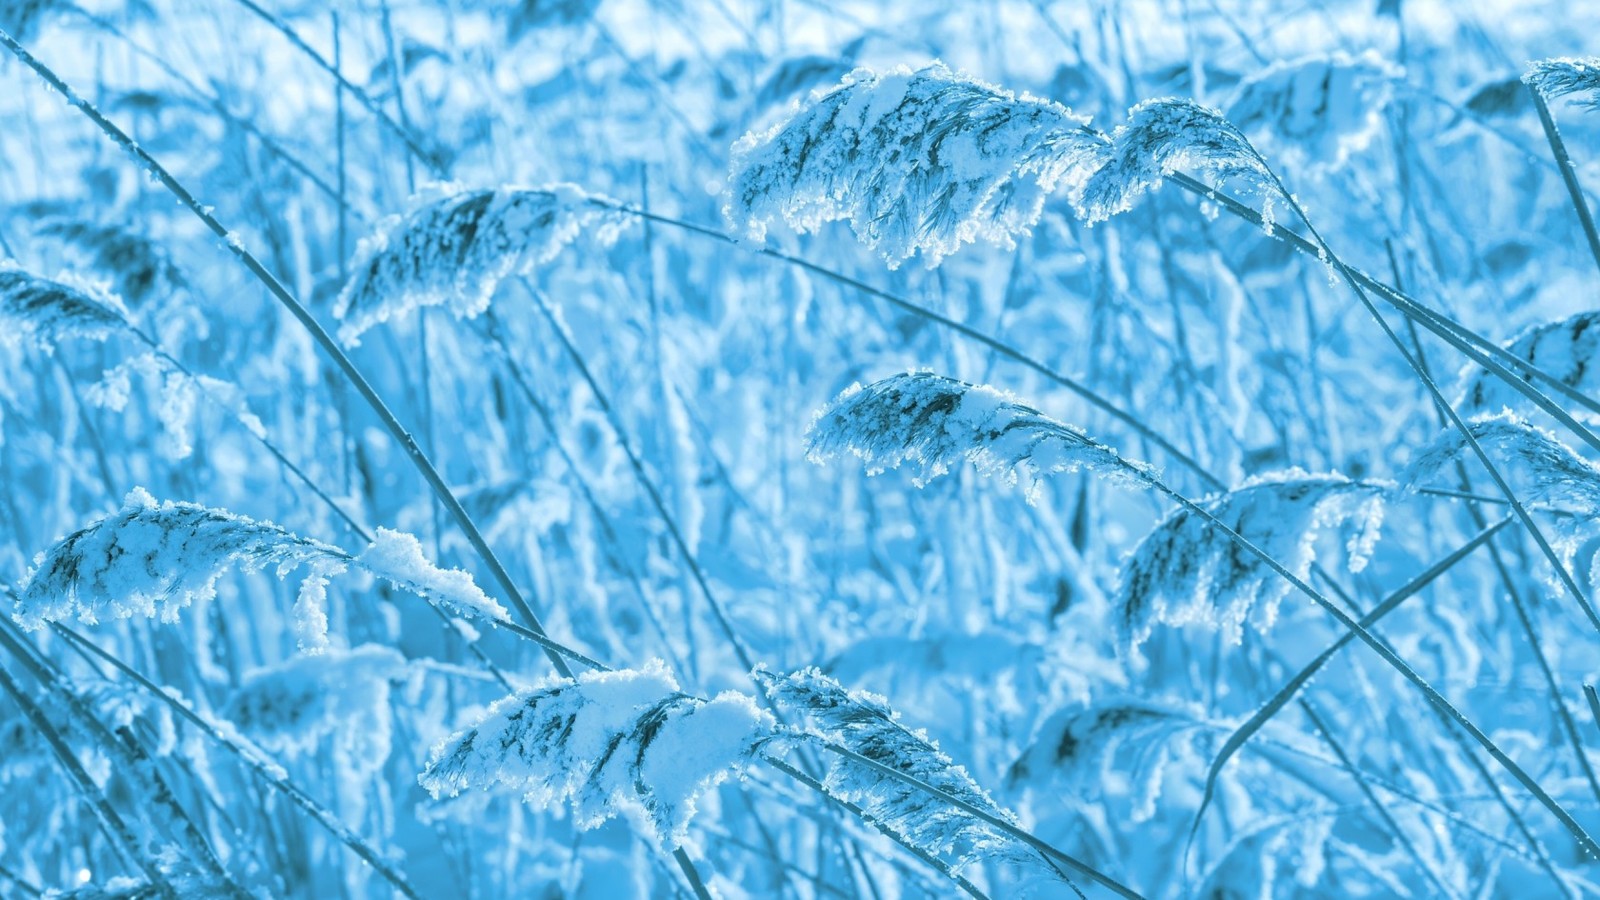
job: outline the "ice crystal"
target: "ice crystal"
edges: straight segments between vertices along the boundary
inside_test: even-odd
[[[914,71],[904,66],[879,75],[860,68],[767,131],[749,133],[735,145],[723,212],[734,228],[757,241],[779,217],[800,231],[810,231],[829,221],[848,220],[856,236],[895,267],[920,251],[931,266],[966,243],[981,238],[1007,244],[1038,221],[1045,198],[1059,187],[1075,185],[1104,150],[1104,137],[1086,127],[1087,121],[1054,102],[1014,94],[970,78],[937,62]]]
[[[1148,483],[1155,475],[1146,465],[1128,461],[1073,426],[1057,421],[1017,401],[1016,397],[987,386],[975,385],[926,372],[911,372],[848,388],[818,413],[808,433],[808,457],[819,463],[847,450],[864,460],[871,475],[909,463],[918,486],[949,471],[950,466],[966,458],[984,475],[1001,475],[1012,483],[1023,482],[1030,500],[1034,499],[1041,476],[1085,468],[1118,481]]]
[[[563,249],[587,232],[603,243],[611,241],[621,220],[615,202],[564,183],[535,189],[511,187],[459,191],[453,186],[440,186],[441,197],[419,202],[409,214],[387,218],[358,248],[352,276],[339,297],[334,314],[342,321],[338,336],[347,344],[357,344],[362,333],[389,318],[426,306],[445,306],[461,318],[482,314],[501,280],[519,274],[529,274],[553,260]]]
[[[476,724],[453,735],[434,748],[420,781],[435,797],[454,796],[469,788],[501,789],[543,806],[570,804],[579,827],[592,828],[622,813],[640,822],[666,845],[681,846],[700,797],[730,775],[740,772],[775,733],[776,722],[746,695],[729,691],[709,701],[684,695],[663,663],[655,659],[639,669],[586,673],[575,679],[556,679],[499,700]]]
[[[1531,63],[1523,78],[1524,82],[1535,89],[1547,100],[1573,95],[1580,95],[1579,102],[1590,109],[1600,108],[1600,57],[1589,57],[1581,58],[1568,57],[1544,59]]]
[[[1087,180],[1080,203],[1080,214],[1092,224],[1130,209],[1143,194],[1160,186],[1166,177],[1183,169],[1241,178],[1248,187],[1272,196],[1277,188],[1266,163],[1244,135],[1218,111],[1186,99],[1166,98],[1145,101],[1130,109],[1127,122],[1113,131],[1111,148],[1103,165]]]
[[[221,575],[234,564],[254,571],[276,563],[281,574],[305,562],[343,558],[341,550],[298,536],[274,524],[192,504],[157,501],[140,487],[127,494],[120,511],[68,536],[36,559],[35,566],[18,588],[14,614],[17,621],[29,630],[72,616],[92,624],[108,613],[122,619],[137,615],[171,621],[194,600],[210,598]]]
[[[0,262],[0,342],[15,343],[23,337],[42,349],[49,349],[62,340],[75,337],[98,340],[130,327],[121,301],[97,286],[65,273],[54,280],[35,276],[7,262]]]
[[[1340,168],[1351,155],[1366,149],[1383,124],[1382,113],[1392,97],[1394,82],[1404,73],[1384,60],[1373,50],[1355,56],[1338,52],[1276,63],[1241,82],[1227,110],[1228,119],[1243,130],[1261,129],[1273,137],[1274,145],[1289,151],[1287,157],[1296,167]]]
[[[1180,507],[1145,537],[1123,564],[1117,600],[1125,644],[1136,650],[1157,624],[1176,625],[1201,624],[1220,631],[1228,641],[1239,642],[1247,619],[1264,632],[1274,623],[1280,602],[1293,586],[1208,520]],[[1350,570],[1362,570],[1378,538],[1383,512],[1384,486],[1352,481],[1338,474],[1315,475],[1294,469],[1253,478],[1233,490],[1197,504],[1303,580],[1315,558],[1315,540],[1322,530],[1353,521],[1353,532],[1346,545]]]

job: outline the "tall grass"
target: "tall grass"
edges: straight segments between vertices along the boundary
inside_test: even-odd
[[[220,6],[0,4],[0,570],[0,894],[27,896],[901,897],[1584,896],[1600,891],[1596,579],[1600,493],[1592,302],[1600,249],[1589,201],[1600,68],[1565,44],[1600,25],[1595,11],[1333,6],[1009,3],[942,7],[700,2],[360,4],[327,10],[238,0]]]

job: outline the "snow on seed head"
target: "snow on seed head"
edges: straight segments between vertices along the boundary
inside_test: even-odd
[[[919,487],[965,459],[986,475],[999,475],[1014,483],[1021,481],[1032,500],[1042,476],[1085,468],[1118,481],[1147,484],[1154,474],[1144,465],[1128,461],[1074,427],[1047,417],[995,388],[967,383],[926,372],[911,372],[848,388],[818,413],[807,435],[808,457],[816,462],[826,461],[844,450],[864,460],[870,475],[908,464]]]
[[[1123,564],[1117,600],[1123,641],[1133,651],[1160,625],[1200,624],[1221,632],[1229,641],[1238,642],[1247,619],[1264,632],[1275,622],[1279,604],[1292,585],[1216,527],[1189,510],[1180,507],[1147,535]],[[1307,577],[1315,555],[1315,540],[1321,531],[1349,522],[1355,525],[1346,546],[1350,570],[1362,570],[1378,539],[1383,514],[1384,486],[1350,480],[1338,474],[1315,475],[1292,469],[1253,478],[1234,490],[1200,502],[1200,506],[1301,579]]]
[[[981,238],[1006,245],[1038,221],[1046,197],[1059,187],[1073,188],[1098,159],[1106,142],[1087,126],[1087,120],[1050,101],[1016,95],[968,77],[936,62],[919,69],[898,68],[880,75],[859,68],[830,91],[820,92],[769,130],[749,133],[735,145],[723,213],[736,230],[753,240],[762,240],[770,223],[780,218],[799,231],[810,231],[829,221],[847,220],[857,237],[895,267],[921,251],[931,267],[964,244]]]
[[[1531,63],[1522,80],[1547,100],[1576,95],[1581,104],[1591,109],[1600,108],[1600,57],[1576,58],[1575,57],[1545,59]]]
[[[613,241],[622,220],[614,202],[565,183],[532,189],[509,187],[467,190],[449,184],[434,188],[431,199],[419,199],[408,214],[388,218],[358,247],[351,280],[345,285],[334,310],[341,323],[339,338],[348,345],[358,344],[361,333],[391,318],[425,306],[444,306],[463,319],[482,314],[501,280],[516,275],[528,275],[555,259],[561,250],[587,234],[602,244]]]
[[[100,287],[70,274],[63,274],[52,280],[32,275],[12,263],[0,261],[0,341],[14,343],[24,338],[42,349],[50,349],[66,338],[102,339],[113,333],[130,328],[126,310],[121,301]]]
[[[1079,214],[1093,224],[1130,209],[1143,194],[1160,186],[1166,177],[1182,170],[1211,173],[1223,177],[1239,177],[1247,187],[1272,197],[1278,190],[1266,163],[1244,135],[1219,112],[1184,98],[1167,98],[1144,101],[1130,109],[1127,123],[1118,127],[1112,135],[1112,146],[1104,163],[1088,178],[1079,205]]]
[[[1334,169],[1368,146],[1383,124],[1382,114],[1391,99],[1395,82],[1404,73],[1371,50],[1356,57],[1342,52],[1278,62],[1242,81],[1227,109],[1228,119],[1243,130],[1261,129],[1296,169],[1310,168]]]
[[[137,487],[126,496],[121,510],[76,532],[37,557],[34,568],[18,587],[14,618],[26,628],[36,629],[48,622],[74,617],[92,624],[108,613],[117,618],[141,616],[171,621],[194,600],[212,597],[217,581],[230,566],[238,565],[253,571],[275,563],[281,572],[313,560],[335,561],[343,557],[342,550],[297,536],[279,526],[188,503],[158,502],[147,492]]]

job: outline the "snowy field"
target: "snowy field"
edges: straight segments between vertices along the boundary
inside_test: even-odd
[[[845,0],[0,0],[0,898],[796,898],[1600,898],[1600,230],[1600,5],[1562,0],[998,0],[952,4]]]

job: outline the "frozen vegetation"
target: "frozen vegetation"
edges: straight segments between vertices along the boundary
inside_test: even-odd
[[[1056,0],[926,3],[746,0],[364,0],[331,4],[282,0],[0,0],[0,898],[551,898],[1575,898],[1600,896],[1600,236],[1592,212],[1600,186],[1600,6],[1568,2]]]

